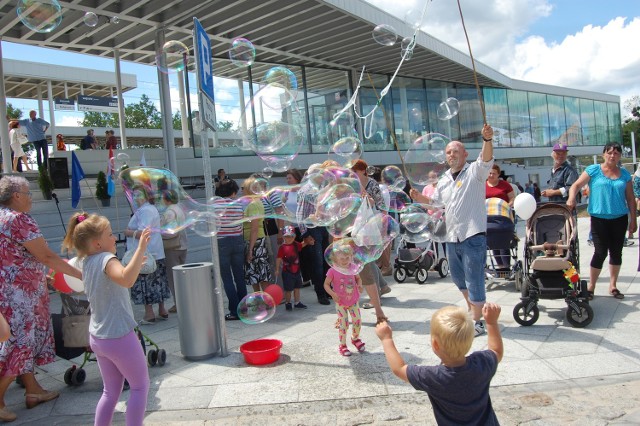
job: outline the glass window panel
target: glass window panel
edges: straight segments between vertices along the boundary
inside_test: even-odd
[[[345,71],[305,67],[306,87],[310,131],[311,153],[327,153],[334,142],[331,137],[330,124],[334,114],[342,110],[350,98],[352,92],[349,88],[349,82],[348,73]]]
[[[360,112],[361,116],[368,116],[366,120],[359,120],[362,124],[364,137],[365,151],[376,151],[393,148],[393,141],[391,132],[394,127],[393,119],[392,90],[385,96],[380,104],[377,108],[380,92],[388,85],[388,77],[384,75],[370,74],[368,78],[363,78],[359,92]]]
[[[546,146],[550,145],[549,118],[547,100],[547,95],[539,93],[529,92],[528,94],[531,123],[533,146]]]
[[[606,102],[598,101],[594,101],[595,125],[595,134],[593,140],[596,145],[604,145],[608,139],[607,135],[608,129],[608,119],[607,106]]]
[[[556,144],[565,133],[567,129],[565,113],[564,100],[563,96],[551,95],[547,95],[549,119],[550,139],[549,145]]]
[[[510,146],[515,147],[532,146],[531,127],[527,91],[507,90],[507,96],[509,115],[509,134]]]
[[[621,143],[622,141],[622,131],[621,118],[620,105],[617,103],[607,103],[608,113],[608,138],[607,142],[614,141]]]
[[[400,77],[396,77],[392,86],[392,92],[395,132],[400,149],[404,150],[408,149],[411,143],[426,131],[427,109],[425,92],[422,80]]]
[[[594,104],[593,100],[583,99],[579,99],[580,112],[581,124],[584,145],[595,145],[597,142],[596,137]]]
[[[564,97],[565,113],[567,128],[566,132],[560,137],[559,141],[568,145],[582,145],[582,130],[580,116],[579,99],[572,97]]]
[[[458,115],[448,120],[439,120],[437,114],[438,106],[449,97],[457,98],[457,92],[453,85],[450,83],[440,81],[426,80],[427,112],[428,110],[428,132],[434,132],[443,134],[453,140],[460,140],[459,118]]]
[[[509,146],[509,140],[505,137],[508,135],[509,123],[506,89],[485,87],[483,90],[483,95],[485,106],[485,111],[487,118],[487,122],[491,125],[494,130],[494,146],[498,147],[502,146],[503,147]]]
[[[478,93],[475,86],[461,85],[457,85],[456,92],[460,107],[458,115],[461,136],[459,140],[463,142],[467,148],[480,148],[482,145],[481,132],[483,125],[483,120],[480,102],[478,99]]]

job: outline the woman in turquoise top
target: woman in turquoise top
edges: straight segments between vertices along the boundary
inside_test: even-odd
[[[570,188],[567,206],[572,209],[576,207],[576,195],[584,185],[589,184],[590,196],[588,210],[591,217],[591,231],[595,250],[590,264],[589,299],[593,298],[596,282],[600,274],[605,259],[609,254],[609,269],[610,273],[609,294],[618,299],[623,299],[624,295],[617,289],[617,282],[622,260],[622,251],[627,228],[630,233],[635,232],[637,227],[636,215],[628,212],[635,212],[635,203],[630,173],[619,166],[622,149],[620,144],[611,141],[603,149],[603,163],[588,166],[575,183]]]

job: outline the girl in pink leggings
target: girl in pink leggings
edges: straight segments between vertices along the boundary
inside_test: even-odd
[[[74,214],[71,218],[63,244],[64,249],[75,251],[83,261],[83,281],[91,308],[91,317],[89,329],[91,349],[96,355],[104,386],[102,395],[96,408],[95,426],[111,425],[116,404],[122,391],[125,377],[130,385],[130,394],[127,402],[126,425],[143,425],[149,387],[148,371],[143,350],[134,330],[136,323],[134,318],[128,291],[134,284],[145,259],[144,254],[150,239],[150,229],[141,231],[140,242],[132,259],[126,267],[122,265],[115,255],[116,251],[116,239],[112,233],[111,226],[107,218],[97,215],[83,212]]]

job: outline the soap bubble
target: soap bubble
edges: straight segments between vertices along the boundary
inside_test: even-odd
[[[291,92],[284,88],[274,85],[267,85],[258,91],[246,105],[239,123],[253,123],[255,118],[255,125],[240,132],[245,146],[249,146],[272,170],[279,172],[286,171],[290,166],[292,160],[297,157],[305,141],[305,135],[304,126],[305,120]],[[237,127],[243,129],[242,124]]]
[[[212,237],[217,235],[218,230],[217,225],[216,214],[213,212],[192,211],[189,215],[193,222],[191,226],[192,230],[197,234],[203,237]]]
[[[355,275],[361,272],[366,263],[370,263],[380,257],[384,249],[384,245],[376,246],[358,246],[352,238],[344,238],[335,241],[325,250],[324,255],[325,259],[329,265],[338,271],[346,275]]]
[[[268,167],[264,167],[261,173],[263,177],[267,178],[265,179],[270,179],[273,175],[274,170],[267,166]]]
[[[342,218],[336,221],[327,227],[327,232],[335,238],[344,238],[353,230],[353,226],[358,214],[358,211],[362,202],[362,197],[353,197],[353,208],[351,212]]]
[[[411,205],[411,199],[404,191],[400,190],[392,190],[390,187],[390,199],[389,212],[403,213],[408,206]]]
[[[412,57],[414,49],[415,43],[415,41],[413,37],[405,37],[401,42],[401,56],[406,60],[410,60]]]
[[[378,246],[382,245],[383,249],[389,243],[399,234],[399,223],[391,216],[386,214],[378,213],[372,216],[359,227],[354,226],[352,233],[352,237],[355,243],[359,246]]]
[[[126,153],[122,152],[116,155],[115,168],[116,171],[119,171],[123,169],[123,167],[128,167],[128,164],[130,160],[130,156]]]
[[[118,24],[120,22],[120,18],[118,16],[114,16],[110,18],[110,23],[114,24]]]
[[[21,22],[31,30],[40,33],[49,33],[58,27],[62,21],[62,8],[57,0],[18,0],[16,12]]]
[[[259,291],[246,295],[239,303],[237,309],[238,316],[243,323],[250,324],[257,324],[266,322],[273,317],[276,311],[276,305],[272,296],[265,292]]]
[[[167,74],[185,70],[185,54],[188,61],[189,52],[189,48],[182,42],[176,40],[166,41],[161,50],[161,51],[165,56],[164,66],[160,54],[156,56],[156,65],[159,71],[166,74]]]
[[[369,177],[370,176],[374,175],[376,171],[376,167],[374,166],[368,166],[366,169],[366,173]]]
[[[351,186],[343,183],[339,183],[325,188],[319,192],[316,202],[316,211],[313,217],[307,218],[318,226],[326,226],[332,224],[348,215],[354,209],[355,203],[354,198],[359,198],[359,194],[355,192]]]
[[[330,121],[329,126],[331,136],[330,143],[335,143],[344,138],[348,137],[355,138],[359,138],[358,132],[355,128],[356,122],[352,113],[348,111],[344,111]]]
[[[445,149],[450,140],[448,137],[437,133],[429,133],[416,139],[404,156],[404,167],[408,178],[411,183],[418,185],[427,185],[437,181],[440,175],[448,169],[448,165],[446,161]]]
[[[381,24],[376,26],[372,32],[372,36],[376,43],[385,46],[392,46],[396,43],[397,39],[397,31],[390,25],[385,24]]]
[[[282,66],[277,66],[268,70],[264,77],[265,83],[270,84],[276,85],[284,88],[290,91],[295,91],[298,87],[297,78],[293,72],[287,68]]]
[[[382,170],[381,175],[382,182],[388,186],[390,190],[395,190],[402,191],[406,185],[406,180],[401,171],[399,167],[391,165],[392,166],[387,166]]]
[[[83,18],[83,21],[85,25],[92,28],[97,26],[98,22],[98,17],[95,13],[91,12],[86,12]]]
[[[245,67],[250,66],[254,63],[256,54],[254,44],[253,46],[252,42],[244,38],[236,38],[232,40],[231,47],[229,53],[229,57],[231,61],[235,66],[240,67]]]
[[[332,151],[337,155],[351,161],[359,159],[361,157],[363,149],[361,140],[357,137],[348,136],[340,139],[332,145]]]
[[[269,189],[269,183],[267,179],[263,177],[256,177],[251,184],[249,189],[253,194],[260,195],[264,195]]]
[[[419,233],[427,226],[427,222],[431,219],[427,207],[420,204],[412,204],[406,208],[404,212],[400,217],[400,224],[402,228],[412,233]]]
[[[437,111],[437,115],[440,120],[448,120],[454,117],[458,114],[459,110],[459,101],[453,97],[449,97],[444,101],[439,104]]]

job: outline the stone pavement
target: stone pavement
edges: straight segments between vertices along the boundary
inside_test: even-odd
[[[310,288],[304,288],[301,295],[309,310],[286,312],[281,305],[273,319],[263,324],[247,325],[237,321],[225,324],[230,355],[196,362],[187,361],[180,354],[177,315],[141,330],[168,353],[167,365],[150,367],[151,384],[145,424],[222,425],[276,424],[283,425],[435,424],[428,398],[397,378],[390,372],[373,329],[375,318],[371,310],[363,310],[362,340],[367,343],[367,352],[346,358],[339,355],[334,306],[319,306]],[[491,386],[492,399],[501,424],[552,425],[640,424],[640,317],[637,285],[638,244],[636,244],[623,250],[623,264],[618,287],[626,296],[621,302],[609,296],[607,290],[608,270],[603,270],[592,306],[595,312],[593,322],[584,329],[572,328],[565,319],[566,305],[563,300],[540,300],[540,320],[531,327],[518,326],[511,311],[520,298],[512,283],[500,281],[488,285],[488,299],[503,306],[500,320],[506,352]],[[449,278],[440,278],[437,273],[430,273],[426,284],[420,285],[412,278],[401,284],[388,277],[393,292],[383,297],[383,307],[393,326],[396,344],[408,363],[432,364],[438,362],[429,345],[429,320],[435,310],[449,304],[463,305],[463,299]],[[47,388],[62,391],[59,399],[30,410],[24,408],[23,390],[14,385],[8,390],[6,402],[19,416],[15,424],[70,425],[91,424],[96,404],[103,385],[95,362],[86,366],[86,383],[76,387],[65,386],[63,379],[64,371],[75,362],[61,359],[38,370],[38,380]],[[265,337],[283,340],[282,356],[275,364],[258,367],[246,365],[238,348],[245,341]],[[578,220],[581,240],[581,268],[586,279],[592,248],[587,246],[588,218]],[[114,420],[118,424],[124,424],[126,390],[121,397]],[[473,350],[486,348],[487,338],[483,336],[474,339]],[[53,294],[52,312],[59,310],[59,298]],[[136,313],[140,318],[143,311],[136,306]]]

